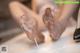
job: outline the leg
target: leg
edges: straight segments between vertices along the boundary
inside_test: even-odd
[[[20,3],[18,2],[11,2],[9,6],[10,8],[11,13],[13,17],[17,22],[18,23],[20,24],[21,28],[23,28],[23,29],[27,35],[30,40],[34,41],[34,39],[35,37],[38,42],[39,43],[44,41],[44,37],[43,36],[40,32],[38,28],[38,23],[36,18],[34,17],[40,17],[38,16],[26,7]]]
[[[56,12],[57,9],[56,9],[55,4],[53,4],[52,0],[44,0],[44,1],[43,0],[32,0],[32,9],[33,9],[33,11],[37,12],[40,16],[42,16],[42,19],[45,25],[48,29],[52,37],[52,38],[56,38],[56,37],[53,37],[53,35],[52,34],[54,31],[53,31],[54,29],[52,30],[52,28],[54,28],[54,25],[53,25],[54,21],[53,20],[55,20],[55,17],[54,17],[54,12]],[[50,10],[49,11],[45,9],[49,8]],[[59,13],[56,16],[60,16],[58,15]],[[46,17],[49,19],[46,19]],[[46,11],[48,11],[48,13]],[[35,9],[37,9],[35,10]],[[52,16],[50,17],[50,16]],[[50,11],[50,12],[49,12]],[[47,14],[46,13],[47,13]],[[53,14],[52,14],[53,13]],[[57,18],[56,18],[57,19]],[[57,36],[57,35],[56,35]]]

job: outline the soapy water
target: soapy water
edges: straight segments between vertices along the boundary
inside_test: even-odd
[[[78,44],[74,45],[76,44],[68,45],[65,43],[64,44],[64,40],[61,41],[55,42],[53,42],[49,44],[45,44],[39,45],[39,48],[34,48],[28,51],[28,53],[79,53],[80,52],[79,48],[80,50],[80,45]]]
[[[74,40],[72,38],[75,29],[74,27],[73,28],[70,27],[70,28],[67,28],[64,33],[62,34],[61,38],[57,41],[56,42],[51,41],[51,42],[48,43],[43,43],[43,44],[39,45],[39,48],[36,47],[31,49],[31,50],[28,51],[27,53],[80,53],[80,43],[75,43]],[[44,33],[45,35],[49,33],[47,31]],[[72,30],[73,29],[73,30]],[[25,52],[26,53],[26,52]]]

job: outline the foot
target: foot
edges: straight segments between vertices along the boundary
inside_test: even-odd
[[[53,15],[50,13],[52,12],[51,9],[46,9],[44,16],[43,14],[43,19],[44,23],[48,29],[50,33],[50,37],[51,36],[53,40],[58,40],[65,29],[67,24],[67,19],[66,19],[59,21],[58,22],[58,18],[56,21]],[[49,11],[49,15],[48,13]],[[46,11],[47,11],[47,12],[46,13]]]
[[[36,20],[32,18],[27,16],[23,16],[22,19],[22,23],[21,21],[22,25],[21,24],[22,28],[26,33],[28,38],[34,42],[35,42],[35,38],[37,42],[40,43],[44,42],[44,37],[38,29],[38,25]]]
[[[39,43],[44,41],[44,37],[43,36],[39,30],[38,26],[39,24],[37,23],[42,23],[40,20],[42,18],[37,18],[40,17],[32,11],[26,6],[25,6],[22,4],[16,1],[14,1],[9,4],[10,11],[13,17],[16,21],[19,25],[20,24],[21,27],[27,35],[30,40],[34,41],[35,38],[38,43],[39,41]],[[38,19],[39,19],[39,21],[37,21]]]

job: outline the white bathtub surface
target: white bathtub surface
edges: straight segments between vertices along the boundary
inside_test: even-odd
[[[32,43],[28,40],[25,33],[21,34],[20,35],[15,37],[10,40],[8,40],[8,41],[3,43],[3,44],[0,45],[0,48],[2,46],[6,46],[8,51],[6,52],[9,53],[80,53],[80,43],[75,43],[75,41],[73,39],[73,35],[75,28],[74,27],[70,27],[66,29],[65,32],[64,32],[59,40],[55,42],[54,41],[49,43],[48,44],[44,43],[38,46],[40,47],[38,48]]]

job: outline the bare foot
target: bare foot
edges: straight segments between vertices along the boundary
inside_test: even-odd
[[[21,27],[27,35],[29,39],[33,41],[33,43],[35,38],[38,43],[44,42],[44,37],[39,30],[38,25],[38,23],[36,19],[33,19],[36,17],[32,11],[28,8],[26,7],[28,6],[25,6],[20,3],[16,1],[12,2],[11,2],[9,6],[10,8],[11,13],[13,17],[16,21],[19,25],[20,24]]]
[[[53,40],[58,40],[65,29],[67,24],[67,19],[66,19],[59,21],[57,20],[59,19],[55,20],[53,15],[50,13],[52,12],[50,8],[48,8],[45,10],[45,14],[43,16],[43,20],[50,33],[50,37],[51,36]]]
[[[44,42],[44,37],[39,30],[38,27],[37,21],[29,16],[25,16],[23,15],[21,19],[22,21],[21,20],[21,25],[22,29],[26,32],[27,36],[30,40],[35,41],[35,38],[37,42],[40,43]]]

